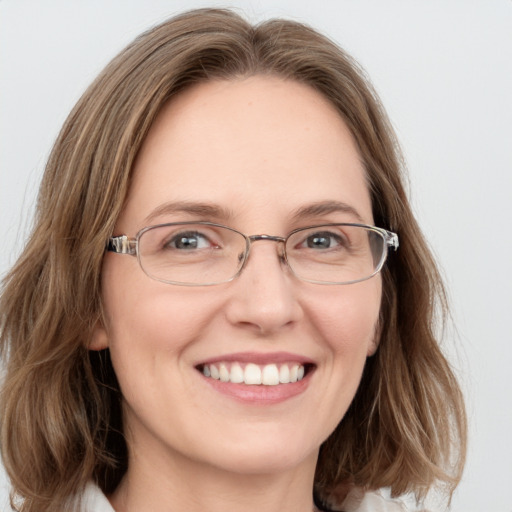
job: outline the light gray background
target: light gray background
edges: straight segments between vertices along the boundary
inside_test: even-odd
[[[237,6],[253,20],[275,16],[291,17],[312,24],[332,37],[356,57],[368,71],[387,108],[402,143],[410,170],[413,206],[442,267],[450,291],[456,328],[447,339],[447,348],[466,392],[470,421],[470,443],[467,469],[451,509],[458,512],[511,512],[512,462],[512,339],[510,318],[512,314],[511,252],[512,196],[512,1],[508,0],[337,0],[241,0],[236,2],[149,0],[0,0],[0,239],[0,273],[4,273],[15,260],[31,219],[36,191],[48,152],[62,122],[82,91],[114,54],[144,29],[181,10],[202,6]],[[0,510],[7,510],[5,484],[0,496]]]

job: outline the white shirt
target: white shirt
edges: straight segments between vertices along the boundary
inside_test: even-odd
[[[84,494],[82,498],[82,505],[81,512],[115,512],[113,508],[107,498],[97,486],[91,482],[87,486],[85,490]]]
[[[344,503],[343,510],[345,512],[428,512],[408,507],[404,501],[390,498],[389,493],[385,490],[364,493],[364,496],[359,493],[350,493]],[[86,488],[83,498],[82,505],[82,512],[115,512],[105,495],[101,491],[95,484],[89,483]]]

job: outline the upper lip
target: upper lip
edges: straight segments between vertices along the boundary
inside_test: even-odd
[[[313,360],[303,355],[287,352],[260,353],[258,352],[240,352],[238,353],[232,353],[216,356],[200,362],[199,365],[212,364],[223,362],[229,362],[252,363],[262,365],[277,363],[288,363],[292,362],[304,365],[309,364],[314,364]]]

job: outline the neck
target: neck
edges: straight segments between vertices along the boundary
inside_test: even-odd
[[[315,453],[291,469],[274,471],[263,474],[255,473],[241,473],[223,470],[174,455],[171,460],[150,462],[146,456],[142,459],[133,453],[130,462],[130,468],[119,486],[110,498],[112,505],[116,512],[205,512],[224,512],[228,510],[244,510],[244,512],[310,512],[314,510],[312,497],[314,476],[317,454]]]

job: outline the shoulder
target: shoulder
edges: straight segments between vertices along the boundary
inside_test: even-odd
[[[360,488],[353,488],[341,503],[337,503],[335,499],[329,501],[328,506],[332,507],[333,512],[339,511],[348,512],[430,512],[418,506],[413,498],[392,498],[388,489],[381,489],[374,491],[365,491]]]
[[[105,495],[102,492],[94,483],[90,482],[86,487],[83,495],[82,495],[80,512],[115,512]]]

